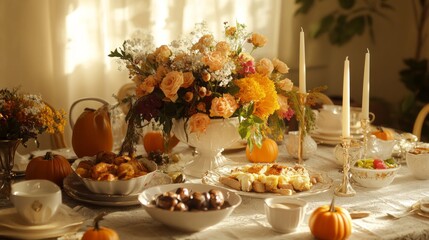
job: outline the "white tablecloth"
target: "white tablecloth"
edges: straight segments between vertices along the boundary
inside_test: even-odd
[[[101,225],[113,228],[118,232],[121,239],[129,240],[138,239],[246,239],[314,239],[310,232],[308,225],[308,219],[312,211],[320,205],[329,204],[333,195],[333,189],[326,192],[311,196],[301,197],[309,203],[304,223],[294,233],[282,234],[273,231],[266,219],[263,206],[263,199],[244,197],[241,205],[229,217],[219,224],[198,233],[183,233],[165,226],[154,220],[139,206],[135,207],[105,208],[82,204],[69,199],[69,204],[88,219],[83,226],[80,234],[91,224],[94,216],[103,210],[111,213],[105,217]],[[386,212],[396,212],[408,209],[421,198],[429,196],[429,180],[416,180],[409,172],[404,164],[392,184],[387,187],[379,189],[369,189],[353,185],[357,193],[354,197],[336,197],[336,205],[344,207],[351,211],[371,211],[370,217],[353,220],[353,231],[350,239],[429,239],[429,219],[416,215],[412,215],[396,220],[386,216]],[[335,181],[335,185],[339,184],[341,179],[340,166],[336,164],[333,154],[333,147],[319,145],[317,153],[304,162],[306,166],[325,172]],[[231,161],[247,163],[243,150],[226,152],[225,154]],[[279,145],[280,151],[278,162],[296,162],[286,153],[285,145]],[[71,236],[65,236],[61,239],[77,239],[79,234]],[[191,181],[199,182],[198,178]]]

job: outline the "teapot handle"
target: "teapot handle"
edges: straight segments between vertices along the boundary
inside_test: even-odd
[[[75,106],[79,103],[83,101],[96,101],[102,103],[104,105],[109,105],[109,103],[108,102],[104,100],[99,98],[94,98],[91,97],[87,98],[82,98],[75,101],[71,106],[69,112],[69,122],[72,129],[73,129],[75,123],[73,119],[72,118],[72,112]]]

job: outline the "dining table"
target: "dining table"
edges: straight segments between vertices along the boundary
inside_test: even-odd
[[[115,230],[121,239],[127,240],[156,239],[301,239],[315,239],[311,233],[308,222],[311,214],[315,209],[323,205],[329,205],[334,195],[334,190],[343,180],[342,166],[338,164],[334,156],[334,145],[318,144],[316,152],[303,162],[305,167],[324,174],[333,181],[331,186],[322,191],[317,191],[311,194],[295,194],[289,197],[304,199],[308,204],[304,221],[293,233],[280,233],[273,230],[267,220],[264,210],[264,200],[268,195],[263,193],[250,195],[241,194],[242,202],[227,218],[217,224],[199,232],[182,232],[166,226],[152,218],[145,210],[142,205],[122,206],[110,206],[97,202],[82,201],[63,192],[63,203],[82,216],[85,220],[77,232],[69,233],[58,238],[62,240],[80,239],[85,231],[93,224],[93,218],[103,212],[108,212],[101,225]],[[340,206],[351,212],[368,212],[368,216],[352,220],[352,233],[349,239],[429,239],[429,219],[427,215],[413,213],[398,219],[386,214],[410,211],[411,207],[424,197],[429,197],[429,180],[416,180],[409,171],[405,162],[401,161],[402,166],[391,184],[382,188],[366,188],[352,182],[353,189],[357,192],[354,196],[348,197],[335,196],[335,205]],[[239,164],[252,164],[246,159],[245,146],[225,150],[223,154],[227,159],[228,163]],[[279,143],[279,154],[276,162],[282,164],[293,165],[297,163],[297,159],[293,158],[287,151],[285,142]],[[172,151],[183,159],[191,159],[195,150],[183,143],[179,143]],[[202,178],[187,176],[186,182],[202,183]]]

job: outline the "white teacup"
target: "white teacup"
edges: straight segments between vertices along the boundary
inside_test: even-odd
[[[283,233],[287,233],[295,231],[303,221],[306,213],[307,206],[308,206],[307,202],[303,200],[298,198],[282,197],[277,197],[273,198],[269,198],[265,199],[264,207],[266,216],[269,223],[275,231]]]
[[[15,207],[19,215],[27,222],[31,224],[42,224],[46,223],[54,216],[62,202],[61,189],[54,183],[50,181],[36,179],[38,180],[28,180],[16,183],[13,184],[11,188],[11,201]]]
[[[319,131],[330,132],[340,132],[341,130],[342,123],[341,106],[333,105],[323,105],[322,109],[318,110],[320,111],[315,111],[316,117],[316,123],[315,121],[316,126]]]
[[[408,168],[412,174],[416,179],[424,180],[429,179],[429,147],[415,147],[406,153],[406,161]],[[428,199],[428,204],[429,202],[429,197]]]

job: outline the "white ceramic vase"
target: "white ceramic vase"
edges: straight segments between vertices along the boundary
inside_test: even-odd
[[[299,135],[298,131],[292,131],[288,133],[288,136],[286,142],[286,148],[288,152],[292,157],[297,158],[298,158],[299,137]],[[317,148],[317,144],[312,137],[308,134],[304,137],[303,148],[303,159],[307,159],[316,152]]]
[[[187,144],[196,148],[197,153],[190,164],[185,167],[184,172],[185,174],[196,177],[201,177],[208,171],[216,168],[225,164],[226,158],[222,154],[224,148],[229,147],[237,141],[241,139],[238,130],[238,125],[239,123],[238,118],[231,118],[227,119],[211,119],[209,126],[207,128],[205,133],[190,133],[188,123],[185,127],[186,119],[173,119],[173,126],[172,131],[179,140]]]

